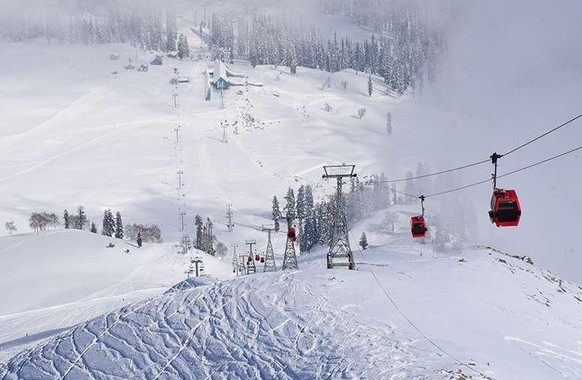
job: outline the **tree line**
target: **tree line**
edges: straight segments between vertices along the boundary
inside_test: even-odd
[[[269,64],[289,67],[291,73],[295,75],[297,66],[324,70],[332,73],[345,69],[350,69],[383,77],[388,87],[399,94],[403,94],[407,89],[422,86],[425,80],[434,80],[436,73],[438,55],[445,50],[444,34],[440,29],[431,27],[424,20],[418,6],[411,3],[392,7],[387,5],[382,9],[388,9],[383,25],[382,32],[379,36],[374,35],[362,41],[355,41],[349,37],[338,38],[335,32],[332,38],[325,39],[314,27],[308,31],[277,18],[264,14],[254,16],[250,21],[244,19],[237,22],[225,14],[213,14],[209,32],[213,44],[227,51],[232,58],[236,54],[249,60],[252,66]]]
[[[180,46],[182,53],[187,52],[187,41],[184,36],[178,34],[176,12],[171,7],[167,8],[161,3],[142,1],[109,1],[88,0],[77,2],[74,6],[68,7],[64,4],[56,4],[49,10],[39,11],[33,6],[23,5],[4,13],[0,11],[0,35],[13,41],[20,41],[36,38],[46,38],[49,43],[53,40],[59,43],[76,43],[88,45],[110,43],[128,43],[145,50],[163,51],[174,52]]]
[[[119,239],[127,239],[137,242],[145,242],[158,243],[162,242],[162,236],[160,228],[157,224],[138,224],[134,223],[124,226],[121,214],[118,210],[114,214],[109,208],[104,211],[100,232],[102,236],[113,237]],[[89,221],[85,211],[84,206],[78,205],[73,213],[65,209],[62,216],[62,225],[64,229],[69,229],[88,230],[93,233],[99,233],[97,226],[94,222]],[[29,218],[29,226],[34,232],[38,232],[61,227],[61,221],[55,213],[39,212],[33,212]],[[11,233],[17,230],[13,221],[5,223],[6,230]]]

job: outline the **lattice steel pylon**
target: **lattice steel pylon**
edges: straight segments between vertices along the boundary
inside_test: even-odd
[[[286,240],[286,245],[283,262],[282,268],[283,270],[290,269],[298,269],[298,264],[296,255],[294,242],[292,238],[291,239],[290,234],[288,231]],[[287,220],[288,230],[289,232],[292,227],[292,220],[290,216],[287,216]]]
[[[254,273],[256,273],[256,269],[255,260],[253,252],[253,247],[256,243],[256,241],[254,240],[248,240],[244,243],[249,246],[249,255],[247,259],[247,269],[246,267],[247,274]]]
[[[327,259],[327,268],[331,269],[336,266],[347,266],[351,270],[355,270],[355,264],[349,242],[349,234],[343,202],[343,194],[342,192],[343,178],[350,178],[358,176],[354,173],[355,165],[342,165],[323,166],[325,173],[323,179],[336,178],[337,180],[334,214],[332,232]]]
[[[274,252],[271,239],[271,235],[272,231],[276,231],[274,227],[262,227],[262,231],[267,231],[268,235],[268,239],[267,246],[264,259],[265,259],[263,272],[275,271],[277,270],[274,256]]]

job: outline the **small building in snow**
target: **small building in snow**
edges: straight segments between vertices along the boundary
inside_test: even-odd
[[[161,56],[156,55],[155,59],[152,62],[151,60],[151,65],[162,65],[163,63],[163,57]]]
[[[235,81],[230,78],[247,78],[243,75],[235,73],[228,69],[228,68],[224,62],[218,59],[215,62],[214,68],[206,71],[210,79],[210,83],[215,89],[220,90],[228,89],[231,86],[243,86],[244,83]]]

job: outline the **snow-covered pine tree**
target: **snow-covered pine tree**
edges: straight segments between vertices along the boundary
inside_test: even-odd
[[[123,223],[121,215],[119,211],[116,212],[115,225],[115,238],[122,239],[124,238],[124,232]]]
[[[366,250],[368,246],[367,237],[365,233],[366,232],[362,232],[362,233],[361,237],[359,241],[359,245],[361,246],[363,250]]]
[[[64,226],[65,229],[69,229],[70,227],[70,220],[68,211],[65,209],[63,214]]]
[[[101,234],[105,236],[112,237],[115,231],[115,221],[113,217],[112,213],[110,209],[106,209],[104,213],[102,224],[102,230]]]
[[[273,196],[272,207],[272,218],[274,223],[274,227],[276,232],[279,232],[280,226],[279,219],[281,216],[280,208],[277,196]]]
[[[317,229],[316,216],[314,208],[314,203],[312,190],[311,186],[307,185],[304,192],[305,193],[303,202],[305,210],[304,221],[300,243],[301,244],[300,251],[305,252],[310,251],[313,247],[318,242],[319,238],[317,234]]]
[[[203,221],[201,216],[197,215],[196,214],[195,219],[196,233],[195,248],[201,250],[203,249]]]
[[[168,11],[166,15],[166,36],[165,50],[168,52],[172,52],[176,50],[176,46],[177,42],[176,40],[177,32],[177,25],[176,16],[174,12]]]
[[[297,216],[296,211],[296,201],[294,191],[290,186],[288,190],[286,197],[285,195],[286,204],[284,208],[285,212],[285,216],[290,218],[293,219]]]
[[[185,35],[181,34],[179,36],[177,50],[178,48],[178,58],[183,59],[190,57],[190,53],[187,38]]]
[[[140,232],[139,231],[137,235],[137,239],[136,241],[138,245],[139,249],[140,248],[142,247],[142,243],[143,243],[142,237]]]
[[[301,185],[299,189],[298,188],[296,203],[296,216],[300,223],[303,221],[306,216],[306,212],[307,212],[306,208],[305,199],[305,186]]]
[[[77,208],[77,216],[75,228],[81,230],[83,230],[88,223],[88,222],[85,211],[83,206],[79,205]]]
[[[91,223],[90,231],[91,233],[95,233],[96,235],[97,231],[97,228],[94,222]]]
[[[388,112],[387,115],[387,132],[388,134],[392,134],[393,130],[392,125],[392,119],[391,112]]]
[[[371,97],[373,92],[373,85],[371,73],[368,78],[368,93],[369,97]]]

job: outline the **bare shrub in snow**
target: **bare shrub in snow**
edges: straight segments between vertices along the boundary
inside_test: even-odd
[[[36,232],[45,230],[48,228],[53,228],[57,227],[60,223],[58,217],[53,213],[49,214],[44,212],[41,213],[35,212],[30,215],[29,221],[29,225],[31,229]]]
[[[362,107],[357,110],[357,112],[359,119],[361,119],[365,116],[366,112],[366,108]]]
[[[327,112],[331,112],[333,109],[329,103],[325,103],[324,108],[325,111]]]
[[[13,232],[17,231],[17,229],[15,225],[14,221],[10,221],[5,223],[5,228],[9,234],[10,236]]]
[[[139,234],[143,242],[149,242],[158,243],[162,242],[161,231],[159,227],[155,224],[150,225],[134,224],[130,224],[124,227],[125,236],[131,240],[137,242],[138,236]]]

